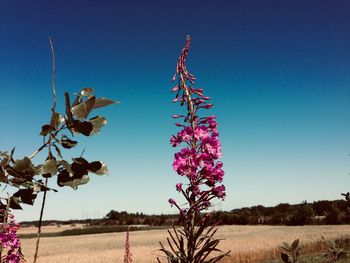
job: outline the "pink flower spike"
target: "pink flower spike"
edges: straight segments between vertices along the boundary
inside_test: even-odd
[[[172,88],[172,92],[178,91],[179,89],[178,85],[177,85]]]

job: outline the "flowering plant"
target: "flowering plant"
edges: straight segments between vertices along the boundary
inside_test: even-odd
[[[14,220],[14,216],[10,213],[8,209],[1,207],[0,214],[0,218],[2,222],[6,218],[5,222],[0,225],[1,232],[0,233],[0,262],[16,263],[21,262],[25,262],[21,250],[20,241],[17,235],[17,231],[20,225]]]
[[[173,168],[180,176],[187,178],[188,182],[185,188],[182,183],[176,183],[176,190],[182,194],[186,201],[186,205],[181,205],[170,197],[169,201],[170,205],[176,207],[180,212],[181,229],[172,228],[174,232],[168,231],[170,236],[167,240],[171,250],[167,250],[161,243],[161,251],[165,253],[167,258],[168,262],[216,262],[225,256],[230,252],[222,253],[217,248],[219,240],[213,238],[218,226],[219,221],[212,226],[210,220],[213,212],[205,213],[211,206],[212,199],[216,198],[224,200],[226,194],[225,187],[222,183],[224,172],[222,169],[223,163],[217,160],[222,156],[218,130],[215,116],[203,117],[198,117],[199,110],[212,108],[213,104],[208,103],[210,97],[205,96],[202,89],[193,87],[195,78],[186,68],[186,59],[189,51],[191,40],[190,36],[187,36],[186,43],[182,51],[178,61],[173,81],[178,80],[178,84],[171,90],[177,93],[173,102],[178,102],[181,106],[185,105],[188,113],[184,115],[173,115],[172,117],[176,119],[182,119],[184,123],[176,123],[177,126],[182,128],[179,132],[171,137],[170,142],[173,147],[181,145],[185,145],[179,152],[175,153]],[[209,258],[209,254],[214,251],[221,253],[218,256]]]

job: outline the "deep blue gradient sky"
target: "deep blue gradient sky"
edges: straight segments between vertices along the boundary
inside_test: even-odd
[[[63,91],[76,92],[83,87],[94,87],[97,95],[118,100],[122,103],[97,111],[109,120],[100,134],[87,140],[80,137],[80,146],[70,152],[65,152],[65,157],[76,156],[86,147],[85,156],[88,160],[102,159],[108,164],[110,172],[108,177],[91,176],[91,182],[77,190],[59,188],[59,193],[49,193],[45,219],[82,219],[88,217],[102,217],[110,210],[151,213],[175,213],[166,201],[170,197],[178,198],[174,185],[181,180],[171,169],[174,150],[169,143],[169,136],[177,131],[170,116],[185,110],[171,103],[172,76],[187,33],[192,35],[192,45],[187,66],[197,77],[197,86],[205,88],[205,93],[213,98],[214,107],[210,112],[217,116],[224,155],[223,159],[226,175],[227,199],[216,208],[227,210],[240,207],[261,204],[268,206],[284,202],[298,203],[304,200],[310,201],[340,198],[340,193],[350,189],[350,1],[208,1],[153,1],[0,1],[0,115],[1,127],[0,150],[9,150],[16,145],[16,158],[31,154],[41,143],[40,126],[49,120],[52,101],[51,80],[51,55],[47,40],[48,35],[52,36],[56,53],[58,110],[64,111]],[[16,213],[19,220],[35,220],[39,214],[40,197],[34,207],[26,206],[24,212]]]

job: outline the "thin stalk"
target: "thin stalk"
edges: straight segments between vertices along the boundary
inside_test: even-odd
[[[34,256],[33,263],[36,263],[38,255],[40,241],[41,235],[42,221],[44,209],[46,201],[46,197],[47,191],[45,191],[43,197],[43,199],[41,207],[40,215],[39,219],[38,228],[36,244]],[[45,181],[45,186],[47,186],[48,182],[48,178],[46,178]]]
[[[191,212],[191,220],[189,228],[189,236],[187,246],[187,259],[189,263],[191,263],[193,260],[195,249],[195,243],[196,243],[194,239],[195,235],[195,222],[197,214],[195,211],[191,211],[193,207],[196,203],[195,197],[193,194],[190,198],[189,206],[190,206],[189,212]],[[180,71],[180,84],[182,88],[184,91],[186,99],[186,104],[188,105],[188,109],[191,117],[189,121],[190,122],[193,133],[193,135],[191,141],[191,147],[196,150],[196,140],[194,136],[194,132],[196,127],[195,120],[195,111],[193,103],[191,99],[191,95],[187,87],[186,86],[186,82],[184,77],[182,73]],[[193,178],[189,178],[191,183],[192,186],[193,184]]]
[[[55,136],[64,129],[66,128],[66,125],[62,125],[58,130],[54,132],[52,136],[51,134],[47,141],[34,152],[27,158],[32,159],[40,152],[46,147],[49,146],[53,137],[57,137]]]
[[[57,99],[56,94],[55,79],[56,75],[55,62],[55,54],[53,45],[50,35],[48,38],[52,56],[52,81],[51,79],[54,100],[53,98],[53,104],[51,109],[53,116],[55,113],[56,101]],[[44,191],[39,220],[38,224],[38,228],[36,244],[34,256],[33,263],[36,263],[38,255],[40,241],[41,235],[41,231],[43,215],[46,202],[46,199],[47,191]],[[64,128],[64,124],[61,128],[56,131],[54,136],[50,134],[47,142],[42,146],[37,150],[40,150],[32,154],[32,158],[41,150],[48,145],[49,149],[49,156],[51,156],[51,147],[52,143],[51,141],[53,137],[58,134],[58,132]],[[45,187],[47,187],[48,183],[48,178],[46,178],[45,181]]]

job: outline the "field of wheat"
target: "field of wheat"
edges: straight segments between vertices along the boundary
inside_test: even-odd
[[[280,256],[278,246],[284,241],[290,242],[297,238],[300,238],[304,251],[311,252],[315,251],[320,248],[316,241],[320,241],[322,235],[328,238],[332,239],[350,236],[350,225],[340,225],[336,226],[221,226],[216,236],[223,239],[219,247],[224,251],[232,250],[230,256],[221,262],[259,262]],[[125,233],[109,233],[107,234],[41,238],[41,243],[38,263],[48,263],[69,262],[100,263],[123,262]],[[151,230],[149,231],[136,231],[130,233],[131,249],[135,263],[150,262],[156,262],[157,256],[163,257],[159,250],[159,241],[165,241],[167,236],[166,230]],[[23,252],[29,262],[32,260],[32,256],[35,244],[35,239],[22,239]],[[46,231],[53,231],[52,226],[45,230]],[[25,229],[21,230],[28,233],[31,230]]]

